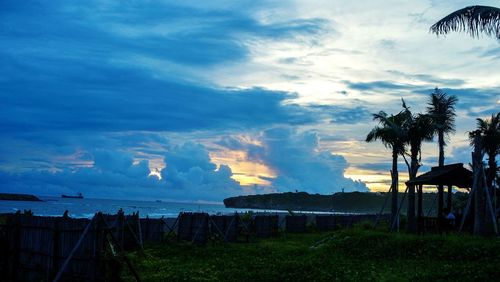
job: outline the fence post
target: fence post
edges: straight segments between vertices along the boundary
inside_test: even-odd
[[[138,231],[139,241],[141,248],[142,250],[143,248],[143,238],[142,233],[141,222],[139,214],[139,212],[137,212],[137,219]],[[149,224],[146,224],[147,231],[149,228]]]
[[[12,273],[13,280],[15,281],[19,280],[18,277],[18,271],[16,271],[20,269],[20,264],[21,237],[21,214],[20,211],[16,212],[15,223],[14,242],[14,255]]]
[[[58,282],[61,277],[62,276],[65,269],[75,253],[79,248],[84,239],[94,222],[96,217],[96,214],[88,224],[81,235],[80,236],[77,242],[71,251],[56,275],[53,281],[54,282]]]
[[[63,218],[56,218],[54,222],[53,237],[53,244],[51,260],[51,268],[49,272],[50,274],[51,279],[49,280],[53,280],[57,274],[58,267],[59,240],[60,234],[60,221],[65,219],[65,217],[61,217]]]
[[[125,218],[124,213],[120,208],[120,211],[118,213],[118,231],[119,237],[118,239],[121,246],[124,246],[125,234]]]

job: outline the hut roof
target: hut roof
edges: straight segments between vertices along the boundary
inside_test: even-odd
[[[408,185],[451,185],[462,188],[468,188],[472,186],[472,182],[473,176],[472,172],[465,168],[464,168],[462,163],[458,163],[454,164],[451,164],[440,167],[432,167],[430,171],[427,172],[420,175],[414,179],[405,183]]]

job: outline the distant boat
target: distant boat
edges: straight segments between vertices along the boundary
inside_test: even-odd
[[[70,198],[79,199],[83,199],[83,197],[82,193],[78,193],[76,196],[68,195],[66,195],[62,194],[61,197],[64,198]]]

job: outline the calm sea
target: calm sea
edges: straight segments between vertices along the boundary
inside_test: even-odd
[[[61,216],[68,209],[70,217],[85,218],[89,218],[99,211],[106,213],[113,214],[117,212],[120,208],[124,210],[126,214],[138,211],[141,217],[148,216],[152,218],[167,217],[176,217],[181,212],[206,212],[210,214],[224,214],[249,211],[252,209],[241,209],[227,208],[222,204],[183,203],[173,202],[162,202],[144,201],[122,200],[98,199],[78,199],[51,197],[40,197],[44,202],[18,201],[0,201],[0,213],[10,213],[18,211],[31,210],[35,215],[46,216]],[[254,210],[260,212],[285,212],[287,211],[269,210]]]
[[[98,199],[83,198],[85,199],[78,199],[51,197],[40,197],[44,202],[20,201],[0,201],[0,213],[9,213],[18,211],[31,210],[35,215],[52,216],[60,216],[68,209],[70,216],[80,218],[89,218],[99,211],[112,214],[116,213],[120,208],[124,210],[126,214],[138,211],[141,217],[149,216],[153,218],[166,217],[176,217],[180,212],[199,211],[206,212],[210,214],[243,212],[249,209],[239,209],[225,208],[223,204],[180,203],[172,202],[160,202],[144,201],[122,200]]]

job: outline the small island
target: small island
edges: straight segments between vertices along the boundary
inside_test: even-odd
[[[42,201],[37,197],[33,195],[25,194],[16,194],[4,193],[0,193],[0,200],[9,201]]]

